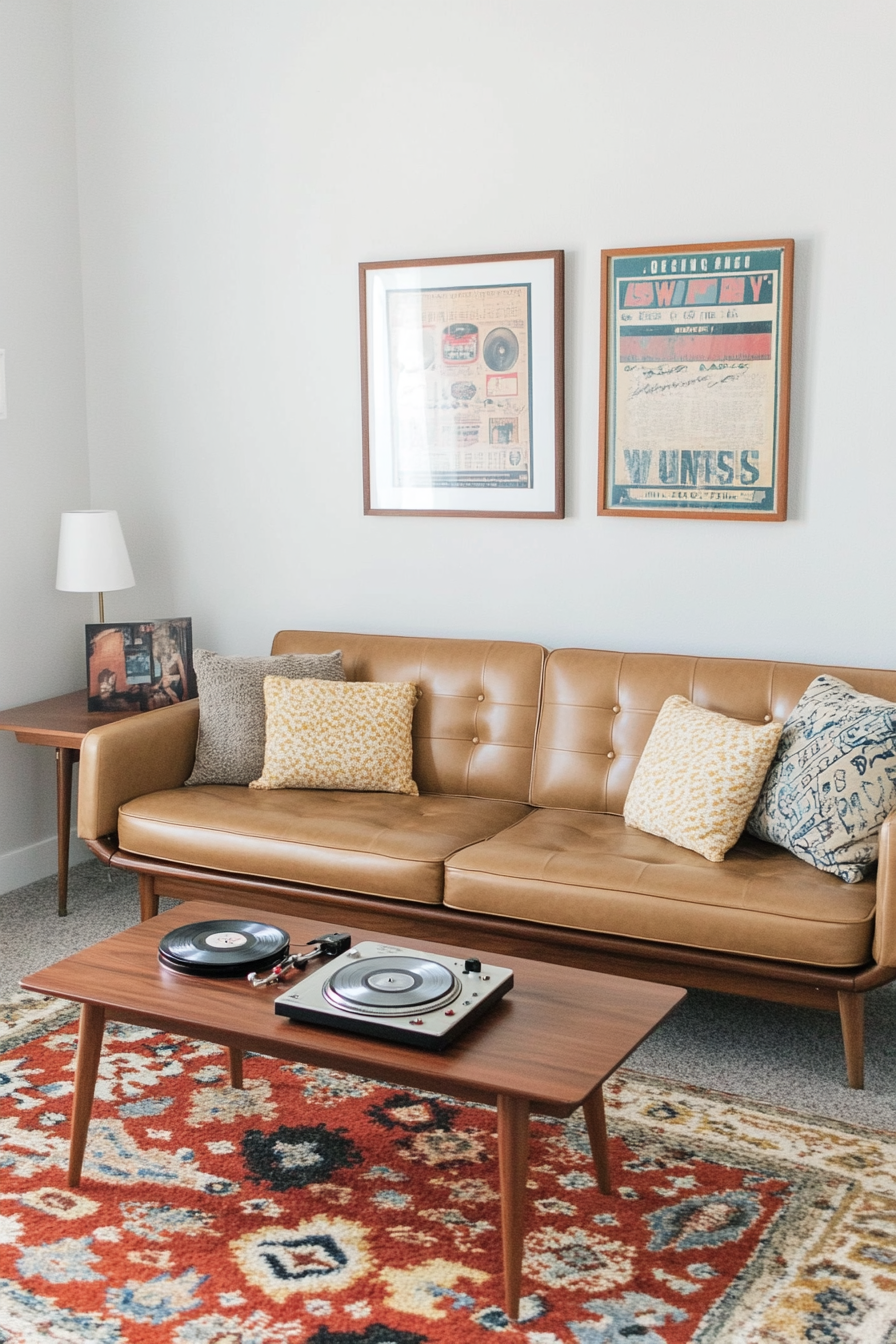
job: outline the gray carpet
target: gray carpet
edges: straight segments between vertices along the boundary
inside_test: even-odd
[[[643,1071],[822,1116],[896,1132],[896,981],[866,996],[866,1090],[851,1091],[846,1084],[839,1020],[837,1015],[694,990],[676,1011],[631,1058],[629,1064]],[[56,916],[56,878],[49,878],[0,897],[0,918],[3,930],[0,969],[0,1001],[16,990],[19,976],[38,969],[137,922],[139,915],[136,878],[90,860],[71,870],[68,918]]]

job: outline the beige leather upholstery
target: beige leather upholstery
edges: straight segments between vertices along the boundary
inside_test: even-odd
[[[861,966],[872,954],[882,966],[896,967],[896,815],[884,825],[877,878],[851,887],[778,849],[746,838],[719,865],[625,826],[620,817],[629,783],[658,711],[669,694],[681,693],[701,706],[757,723],[785,719],[810,681],[825,670],[868,692],[896,701],[896,672],[782,663],[564,649],[547,659],[540,723],[534,742],[544,652],[538,645],[284,630],[274,640],[273,652],[327,652],[341,647],[350,679],[411,680],[423,690],[415,716],[415,774],[422,797],[285,790],[266,793],[227,787],[179,788],[192,766],[199,710],[196,701],[93,730],[84,740],[81,756],[79,834],[93,840],[119,829],[120,845],[133,853],[213,869],[433,903],[443,900],[450,906],[603,933],[823,966]]]
[[[201,786],[147,794],[123,805],[119,817],[119,841],[127,851],[202,867],[432,904],[442,901],[444,860],[456,850],[474,843],[519,820],[530,811],[525,804],[441,795],[420,796],[283,789],[264,793],[237,786]]]
[[[509,642],[348,634],[343,632],[280,631],[273,640],[272,654],[341,651],[348,680],[411,681],[422,691],[414,717],[414,777],[422,794],[444,793],[527,802],[529,795],[533,748],[545,651],[540,645]]]
[[[81,838],[94,840],[115,832],[118,824],[118,809],[122,803],[141,795],[180,786],[192,771],[198,734],[199,702],[193,699],[183,704],[153,711],[88,731],[81,744],[78,789],[78,833]]]
[[[627,827],[620,817],[585,811],[544,809],[534,811],[515,826],[448,859],[444,903],[453,908],[654,941],[822,966],[859,966],[870,959],[876,888],[872,879],[853,886],[822,873],[783,850],[748,837],[740,841],[722,863],[714,863],[664,840]]]
[[[881,830],[879,858],[877,876],[877,909],[874,929],[873,958],[879,965],[890,968],[896,968],[896,811],[886,819]]]
[[[841,678],[857,689],[896,701],[896,672],[748,660],[702,658],[677,655],[630,654],[581,649],[553,650],[546,662],[542,712],[537,737],[531,801],[538,807],[584,809],[621,815],[636,765],[664,700],[672,694],[683,695],[701,707],[754,723],[785,720],[810,682],[822,671]]]

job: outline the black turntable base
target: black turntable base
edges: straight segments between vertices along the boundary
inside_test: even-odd
[[[277,998],[274,1012],[299,1021],[436,1050],[444,1049],[513,987],[513,971],[481,963],[477,958],[450,958],[390,945],[364,941],[338,957]]]

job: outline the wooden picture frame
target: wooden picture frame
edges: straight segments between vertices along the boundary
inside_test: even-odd
[[[786,239],[601,251],[602,295],[598,513],[602,515],[781,522],[786,519],[794,242]]]
[[[564,478],[563,251],[550,251],[359,264],[360,301],[364,510],[367,515],[424,515],[450,517],[559,518],[564,517]]]

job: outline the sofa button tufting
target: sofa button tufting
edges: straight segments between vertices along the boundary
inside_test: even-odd
[[[764,717],[764,721],[767,723],[771,721],[772,717],[772,715],[767,713]]]
[[[472,742],[475,744],[479,743],[479,739],[477,735],[472,738]]]
[[[613,751],[609,751],[607,754],[608,759],[614,759],[615,754]]]
[[[612,713],[616,713],[620,712],[620,706],[617,704],[612,707]]]
[[[480,702],[485,700],[483,699],[485,698],[483,694],[479,694],[477,698]]]

